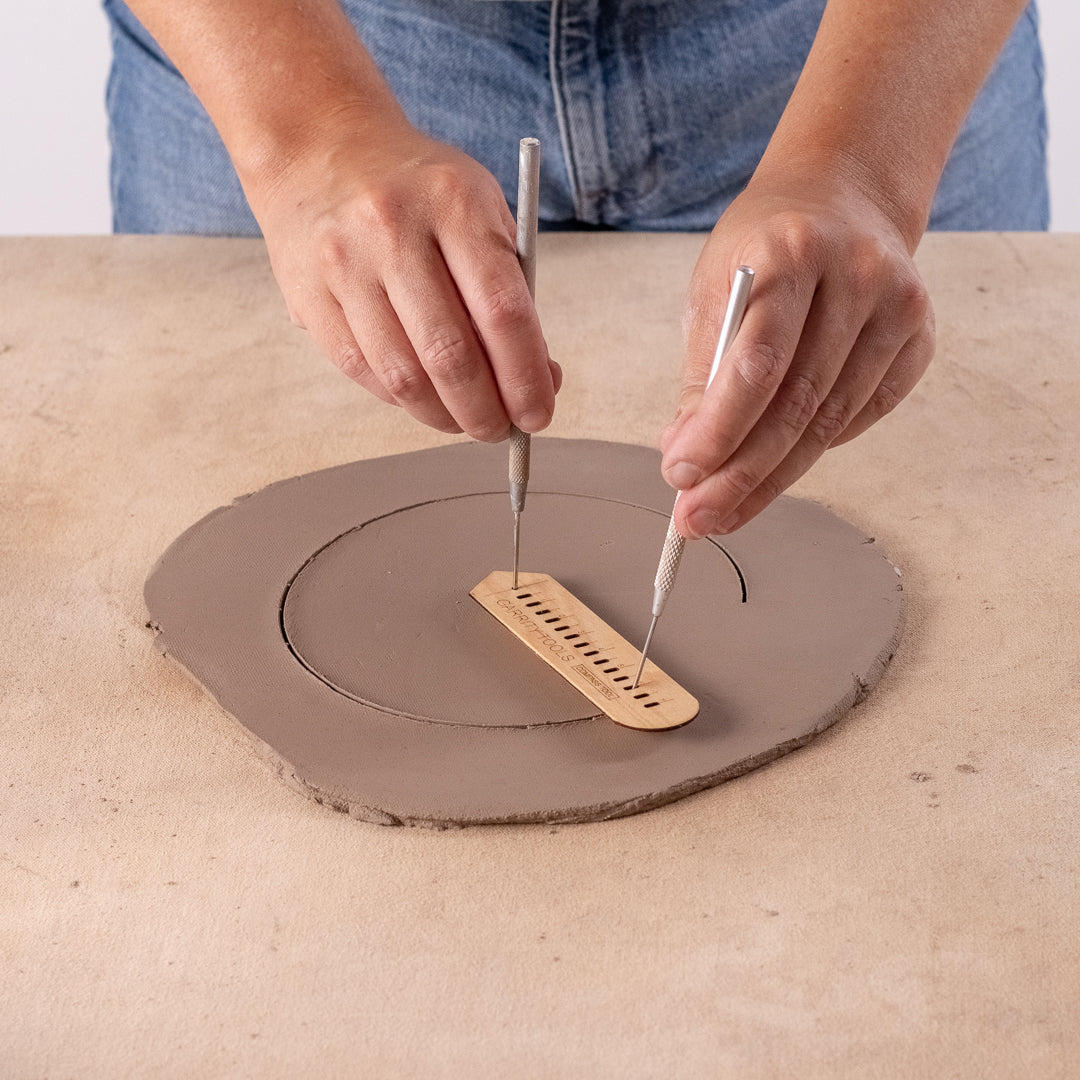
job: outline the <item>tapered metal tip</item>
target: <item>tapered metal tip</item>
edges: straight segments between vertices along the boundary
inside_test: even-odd
[[[518,511],[514,511],[514,538],[513,577],[513,588],[518,589],[519,559],[520,537],[520,527],[521,513]]]
[[[652,637],[658,621],[658,616],[653,616],[645,643],[641,653],[641,659],[631,689],[637,689],[643,671]]]

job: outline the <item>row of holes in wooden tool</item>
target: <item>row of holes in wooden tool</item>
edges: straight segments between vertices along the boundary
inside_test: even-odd
[[[586,650],[580,655],[590,658],[598,655],[604,650],[593,647],[589,641],[574,641],[582,636],[579,632],[573,630],[569,624],[550,627],[552,633],[561,633],[565,641],[573,642],[572,648]],[[603,667],[611,663],[610,657],[602,657],[591,662],[600,668],[604,674],[612,674],[621,670],[619,665]],[[655,707],[661,703],[655,700],[649,701],[650,692],[644,691],[633,694],[635,700],[641,700],[644,708]],[[633,690],[630,675],[622,674],[610,680],[625,690]],[[563,616],[555,615],[543,620],[546,625],[563,622]],[[549,615],[551,609],[545,607],[530,613],[535,617]],[[537,599],[525,604],[525,608],[537,608],[546,601]],[[514,594],[518,600],[530,600],[534,594],[529,592]]]

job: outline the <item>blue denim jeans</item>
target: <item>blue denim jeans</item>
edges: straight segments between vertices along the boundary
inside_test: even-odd
[[[511,206],[516,198],[517,141],[527,133],[543,140],[540,217],[545,227],[656,230],[709,230],[751,176],[794,86],[821,18],[822,0],[347,0],[343,5],[415,126],[470,153],[498,178]],[[113,59],[107,94],[112,152],[111,187],[116,231],[243,235],[259,233],[223,145],[204,110],[160,48],[120,0],[104,0],[112,27]],[[1042,61],[1034,4],[1025,11],[965,122],[938,189],[929,226],[939,229],[1040,230],[1048,223]]]

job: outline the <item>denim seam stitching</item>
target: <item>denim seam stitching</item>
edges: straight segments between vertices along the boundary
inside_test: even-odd
[[[573,142],[567,115],[562,79],[563,67],[560,49],[562,37],[559,31],[562,9],[562,0],[552,0],[549,22],[549,58],[550,78],[556,119],[565,162],[569,186],[577,219],[582,220],[581,188]]]

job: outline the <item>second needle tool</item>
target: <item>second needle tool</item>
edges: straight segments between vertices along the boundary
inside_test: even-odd
[[[531,296],[535,297],[536,241],[538,225],[538,204],[540,145],[538,138],[527,137],[520,140],[517,204],[517,256]],[[524,509],[529,477],[531,436],[512,423],[509,444],[509,488],[511,508],[514,516],[513,588],[518,586],[521,514]]]
[[[675,524],[675,506],[672,512],[654,583],[654,595],[652,609],[652,619],[633,684],[633,689],[638,686],[657,623],[672,590],[687,540],[678,531]],[[745,311],[754,274],[753,269],[741,265],[735,273],[728,304],[706,386],[707,392],[719,369],[722,358],[737,334]],[[675,499],[676,507],[681,493],[677,493]]]

